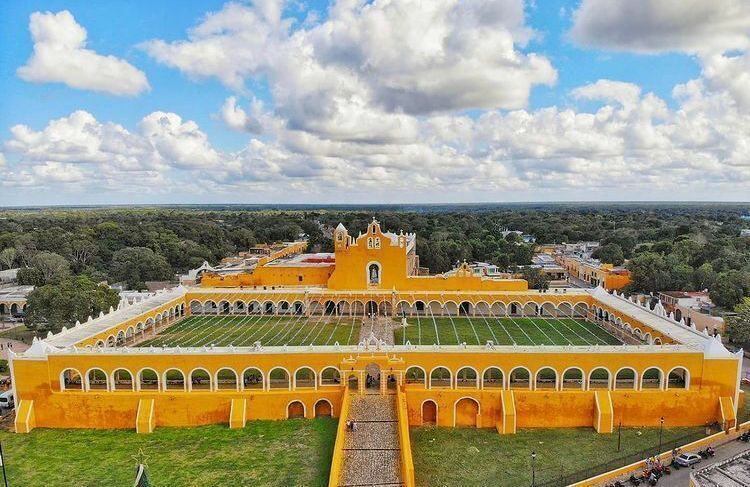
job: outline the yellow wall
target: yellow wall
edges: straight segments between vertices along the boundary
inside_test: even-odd
[[[339,384],[297,389],[288,390],[200,391],[143,391],[139,392],[61,391],[60,376],[64,369],[72,368],[85,375],[90,368],[100,368],[110,377],[116,368],[126,368],[135,375],[144,367],[153,368],[161,378],[167,369],[181,369],[189,383],[189,373],[200,366],[213,376],[223,367],[233,368],[240,377],[245,367],[257,367],[267,375],[275,366],[284,366],[292,376],[297,368],[309,365],[318,375],[325,367],[334,366],[342,372],[342,383],[351,375],[361,377],[368,363],[378,363],[383,375],[393,374],[401,380],[408,366],[421,366],[428,376],[434,367],[446,366],[455,378],[460,368],[470,366],[477,370],[480,377],[488,366],[500,366],[506,381],[513,367],[522,366],[530,370],[532,378],[544,366],[557,370],[559,382],[568,367],[581,367],[585,378],[595,367],[607,367],[613,375],[623,366],[633,367],[639,375],[652,366],[660,367],[665,377],[673,367],[685,367],[690,373],[689,389],[612,391],[614,420],[628,426],[654,425],[662,415],[669,425],[698,425],[720,420],[719,397],[734,397],[737,378],[736,359],[705,360],[700,352],[668,353],[627,351],[610,353],[600,352],[563,352],[544,350],[511,353],[481,349],[455,350],[448,353],[413,351],[387,354],[296,350],[251,353],[110,353],[94,352],[51,355],[45,359],[15,358],[13,365],[17,400],[33,400],[36,426],[48,427],[134,428],[139,399],[155,399],[156,426],[181,426],[229,422],[229,407],[233,398],[247,398],[247,419],[284,419],[288,402],[299,399],[306,405],[308,418],[312,416],[315,402],[322,398],[329,399],[337,416],[341,405],[343,385]],[[513,389],[518,427],[556,427],[591,426],[595,418],[594,392],[585,390]],[[405,389],[410,424],[421,424],[421,408],[424,400],[434,400],[438,407],[438,424],[453,427],[455,403],[464,396],[474,398],[480,405],[479,427],[496,427],[502,420],[501,388],[459,387],[428,387],[418,384],[406,384]]]

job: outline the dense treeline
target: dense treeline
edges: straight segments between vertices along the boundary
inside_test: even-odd
[[[717,303],[730,309],[750,293],[750,239],[740,237],[741,228],[750,226],[739,217],[750,212],[748,205],[539,205],[409,207],[405,208],[374,207],[365,209],[339,208],[310,209],[168,208],[8,210],[0,213],[0,268],[23,267],[18,279],[26,283],[92,292],[88,282],[74,279],[84,276],[92,282],[125,282],[130,288],[143,288],[145,281],[173,279],[176,274],[198,266],[205,260],[212,263],[258,243],[295,239],[307,234],[313,251],[332,251],[332,244],[326,232],[341,222],[354,234],[365,229],[374,215],[385,230],[416,232],[421,265],[436,273],[447,270],[460,260],[491,262],[506,268],[530,263],[534,246],[522,243],[513,235],[503,239],[501,229],[521,230],[536,237],[538,243],[602,241],[598,257],[618,264],[626,259],[633,274],[632,291],[652,292],[667,289],[710,289]],[[95,314],[114,297],[91,299],[90,311]],[[47,295],[46,302],[54,302],[54,296]]]

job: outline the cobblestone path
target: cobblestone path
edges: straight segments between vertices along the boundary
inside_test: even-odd
[[[357,431],[347,431],[344,444],[344,458],[342,472],[339,482],[340,487],[367,486],[381,486],[385,487],[402,485],[400,473],[400,453],[398,437],[395,395],[353,395],[348,419],[357,422]]]

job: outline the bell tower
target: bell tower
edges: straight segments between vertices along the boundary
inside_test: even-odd
[[[339,224],[334,231],[334,247],[336,251],[346,249],[349,245],[349,237],[347,229],[342,225],[344,224],[340,223]]]

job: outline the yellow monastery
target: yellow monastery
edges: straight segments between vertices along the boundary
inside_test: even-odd
[[[335,251],[330,254],[305,254],[305,243],[295,243],[262,258],[252,272],[230,275],[204,274],[199,286],[173,288],[136,303],[123,302],[118,308],[34,343],[28,351],[9,357],[17,404],[16,431],[23,434],[37,427],[66,428],[129,428],[145,434],[160,426],[187,426],[220,423],[242,428],[248,420],[329,415],[346,417],[353,399],[368,392],[394,396],[402,447],[401,468],[405,478],[414,478],[408,444],[408,426],[425,424],[495,428],[499,434],[513,434],[518,428],[591,427],[602,433],[612,433],[614,426],[658,426],[661,418],[672,427],[720,422],[726,428],[734,427],[738,406],[744,399],[739,389],[742,355],[729,353],[719,340],[675,320],[661,308],[649,309],[614,292],[568,288],[552,291],[529,290],[525,280],[495,279],[473,275],[466,265],[446,275],[417,276],[416,234],[383,232],[375,220],[355,238],[340,224],[333,233]],[[224,316],[295,316],[303,324],[328,314],[355,316],[358,327],[401,326],[415,317],[517,319],[542,316],[552,321],[565,317],[586,320],[620,338],[620,345],[506,345],[491,340],[478,344],[440,344],[390,343],[373,333],[354,344],[268,346],[268,336],[243,346],[189,345],[139,348],[138,343],[196,314],[208,320]],[[341,444],[337,441],[331,477],[339,475]],[[341,421],[338,435],[346,435]]]

